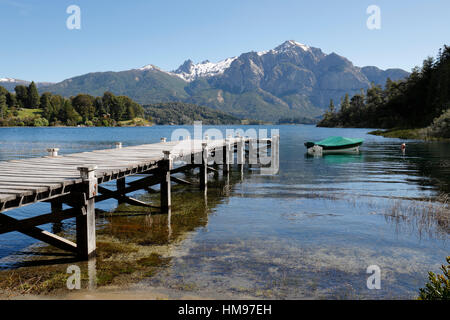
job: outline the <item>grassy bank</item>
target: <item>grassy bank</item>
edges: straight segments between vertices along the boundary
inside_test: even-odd
[[[17,109],[16,113],[9,119],[7,123],[0,124],[0,126],[9,127],[44,127],[48,126],[69,127],[73,127],[73,126],[62,124],[49,124],[47,120],[43,116],[43,109],[36,109],[20,108],[22,109]],[[131,127],[142,126],[150,126],[155,124],[150,121],[140,117],[136,117],[132,119],[114,122],[108,122],[109,126]],[[100,122],[96,122],[98,123],[83,124],[80,126],[105,126]]]
[[[405,140],[409,139],[429,141],[449,141],[450,139],[446,138],[429,136],[427,128],[415,128],[409,129],[395,128],[393,129],[381,130],[377,130],[369,132],[369,134],[386,137],[387,138],[394,138],[405,139]]]
[[[423,128],[417,128],[415,129],[395,129],[381,130],[377,130],[369,132],[369,134],[386,137],[387,138],[411,139],[424,140],[428,140],[428,139]]]

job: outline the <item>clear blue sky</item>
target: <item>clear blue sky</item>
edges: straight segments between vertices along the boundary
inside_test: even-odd
[[[435,55],[442,44],[450,44],[450,1],[446,0],[369,0],[317,0],[313,1],[293,0],[140,0],[119,1],[87,0],[0,0],[0,76],[39,81],[59,81],[74,76],[96,71],[117,71],[140,67],[147,64],[154,64],[165,70],[173,70],[190,57],[195,63],[205,60],[216,61],[245,52],[271,49],[286,40],[295,40],[308,45],[321,48],[325,53],[335,52],[348,58],[357,66],[374,65],[383,68],[400,67],[409,71],[414,66],[420,64],[427,55]],[[366,26],[366,9],[371,3],[381,7],[381,30],[369,30]],[[81,30],[67,30],[66,25],[67,16],[66,8],[73,3],[81,8]]]

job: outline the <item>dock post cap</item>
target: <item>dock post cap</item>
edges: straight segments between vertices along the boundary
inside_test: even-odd
[[[165,137],[163,137],[159,140],[162,142],[167,142],[167,138]]]
[[[97,169],[98,168],[97,165],[85,165],[87,166],[83,166],[77,167],[77,170],[83,173],[84,172],[91,172]]]
[[[169,150],[164,150],[163,152],[164,156],[164,160],[169,160],[170,158],[171,151]]]
[[[119,149],[122,148],[122,142],[115,142],[116,149],[117,148]]]
[[[58,156],[58,151],[61,149],[57,148],[47,148],[48,155],[54,157]]]

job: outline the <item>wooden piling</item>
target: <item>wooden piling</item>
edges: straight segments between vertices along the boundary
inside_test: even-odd
[[[273,173],[278,172],[279,168],[279,152],[280,136],[278,135],[274,135],[276,136],[272,136],[271,145],[271,168],[274,169]]]
[[[124,195],[124,192],[123,192],[126,188],[126,178],[124,177],[116,180],[116,186],[117,190],[120,195]],[[119,205],[123,203],[123,200],[119,199],[118,202]]]
[[[170,155],[171,151],[163,151],[164,155],[164,159],[161,161],[160,174],[160,205],[162,213],[169,213],[171,209],[171,175],[170,171],[172,168],[172,160]]]
[[[200,165],[200,189],[205,190],[207,190],[208,170],[208,149],[207,142],[203,142],[202,145],[202,162]]]
[[[238,137],[237,148],[237,162],[239,170],[242,174],[244,168],[245,160],[245,139],[242,137]]]
[[[84,202],[82,205],[82,214],[76,217],[76,227],[77,251],[79,256],[84,259],[88,259],[95,255],[96,245],[95,214],[95,197],[97,194],[97,177],[95,171],[98,166],[87,166],[83,167],[78,167],[83,183],[82,188],[83,186],[82,195],[83,193]]]
[[[248,142],[248,151],[249,149],[248,156],[248,161],[249,167],[256,167],[256,166],[258,163],[259,143],[258,139],[257,138],[255,139],[250,139]]]
[[[51,210],[52,214],[59,214],[63,209],[63,203],[58,198],[52,201],[51,202]],[[62,223],[59,221],[52,224],[52,232],[56,234],[56,233],[60,233],[62,230]]]
[[[231,145],[230,140],[228,137],[225,141],[225,145],[223,147],[223,174],[227,174],[230,170],[230,166],[231,160],[230,162],[231,154]]]

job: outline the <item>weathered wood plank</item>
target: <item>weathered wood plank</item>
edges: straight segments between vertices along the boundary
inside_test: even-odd
[[[0,234],[2,234],[14,231],[21,231],[33,227],[50,223],[58,222],[75,217],[76,216],[82,214],[82,209],[78,208],[71,208],[66,210],[58,212],[46,214],[30,218],[19,220],[13,221],[6,218],[7,224],[0,224]],[[0,214],[2,216],[6,215]]]
[[[47,243],[63,250],[71,251],[72,252],[76,252],[77,248],[76,244],[68,240],[36,227],[31,227],[29,228],[20,228],[20,232],[27,235],[39,240],[43,241]],[[1,214],[0,217],[0,222],[4,225],[20,225],[20,221],[11,217]]]

